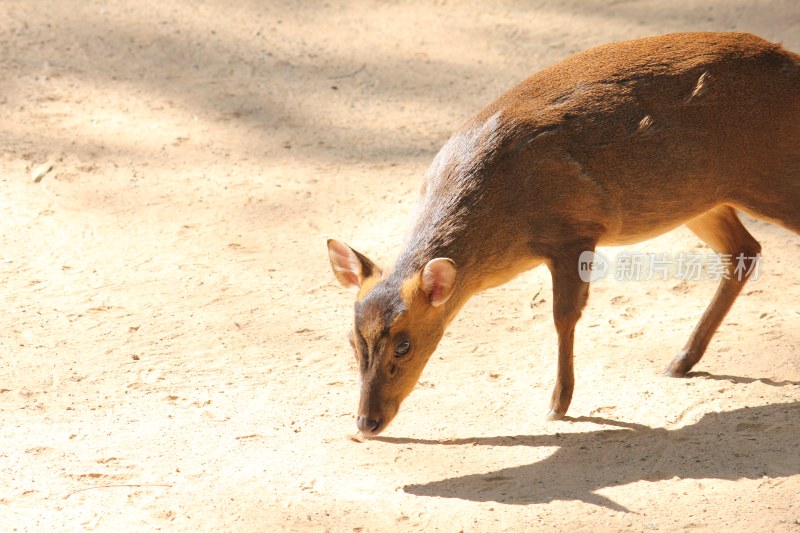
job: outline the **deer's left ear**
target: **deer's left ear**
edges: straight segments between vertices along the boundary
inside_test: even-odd
[[[365,256],[341,242],[330,238],[327,242],[330,263],[335,276],[344,287],[360,287],[365,279],[377,274],[378,276],[381,272],[372,261]]]
[[[426,295],[432,306],[437,307],[445,303],[451,296],[455,285],[456,275],[456,267],[454,262],[448,258],[435,258],[428,262],[422,270],[420,288]]]

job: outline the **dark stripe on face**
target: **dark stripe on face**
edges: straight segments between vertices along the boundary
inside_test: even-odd
[[[369,351],[367,342],[356,326],[355,331],[356,342],[357,344],[356,349],[357,351],[360,369],[363,374],[369,366]]]
[[[391,325],[399,315],[406,311],[406,307],[400,295],[400,288],[388,283],[382,282],[374,287],[362,300],[356,302],[354,306],[355,322],[355,328],[361,359],[361,369],[363,373],[376,364],[389,338]]]
[[[407,309],[400,295],[401,284],[396,285],[383,282],[376,286],[361,300],[356,302],[354,307],[356,324],[363,330],[367,327],[374,328],[375,331],[383,331],[389,327],[395,319]],[[383,322],[379,325],[374,323]]]

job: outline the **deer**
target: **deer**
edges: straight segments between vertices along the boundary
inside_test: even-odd
[[[499,285],[536,266],[546,265],[552,277],[552,310],[558,341],[557,373],[547,420],[564,419],[574,391],[573,349],[575,328],[588,299],[590,282],[578,271],[581,254],[603,246],[631,245],[657,236],[684,224],[716,253],[745,258],[746,275],[734,275],[732,263],[685,345],[666,368],[665,376],[684,377],[698,363],[761,255],[761,246],[740,221],[738,211],[800,233],[800,55],[745,32],[671,34],[608,44],[571,56],[533,75],[507,91],[457,130],[437,153],[424,177],[405,240],[393,267],[384,269],[340,240],[326,241],[333,274],[343,286],[355,288],[354,321],[349,337],[360,373],[361,385],[356,424],[361,436],[371,438],[382,432],[395,417],[403,400],[410,394],[450,322],[473,295]]]

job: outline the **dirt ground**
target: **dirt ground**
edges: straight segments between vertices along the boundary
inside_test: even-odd
[[[474,298],[457,318],[395,421],[379,440],[353,442],[358,376],[345,333],[352,319],[351,295],[331,276],[324,239],[338,237],[387,264],[395,257],[423,171],[452,131],[511,84],[564,57],[599,43],[680,30],[747,30],[800,51],[800,9],[796,1],[627,1],[441,2],[103,1],[4,0],[0,6],[0,343],[0,529],[7,531],[533,531],[614,530],[800,531],[800,276],[800,236],[755,220],[746,223],[765,248],[760,279],[748,285],[692,377],[678,380],[658,375],[684,343],[715,289],[714,281],[599,281],[576,334],[576,392],[567,422],[544,421],[556,371],[549,274],[541,268]],[[632,249],[673,254],[709,250],[685,228]]]

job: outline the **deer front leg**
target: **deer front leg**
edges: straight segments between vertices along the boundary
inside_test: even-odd
[[[582,280],[579,274],[579,256],[584,251],[594,251],[594,242],[590,246],[576,247],[571,252],[562,254],[548,263],[553,281],[553,307],[554,321],[558,336],[558,364],[557,377],[551,400],[551,409],[547,417],[548,420],[557,420],[564,417],[571,402],[574,386],[573,351],[575,327],[588,300],[589,282]]]

